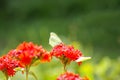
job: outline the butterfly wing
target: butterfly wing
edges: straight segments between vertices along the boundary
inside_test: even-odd
[[[77,59],[76,62],[80,62],[85,61],[91,59],[91,57],[81,57]]]
[[[58,35],[53,32],[50,33],[49,44],[53,47],[63,42],[62,41],[58,36],[56,36]]]

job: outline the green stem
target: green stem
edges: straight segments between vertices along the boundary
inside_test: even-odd
[[[64,63],[64,72],[67,72],[66,65]]]
[[[26,66],[26,80],[28,80],[29,68],[30,67]]]
[[[2,71],[5,76],[5,80],[9,80],[9,77],[5,71]]]
[[[35,79],[36,80],[38,80],[37,76],[31,71],[28,73],[33,76]]]
[[[6,80],[10,79],[9,78],[6,74]]]

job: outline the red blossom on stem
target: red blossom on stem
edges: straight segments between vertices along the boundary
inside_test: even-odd
[[[31,42],[24,42],[20,44],[20,46],[19,44],[15,50],[11,50],[9,53],[10,57],[11,55],[13,59],[14,58],[20,61],[20,62],[25,69],[26,75],[26,80],[28,80],[28,76],[30,69],[31,65],[37,61],[40,60],[40,62],[49,62],[51,59],[51,54],[48,52],[41,46],[36,45]]]
[[[68,64],[72,61],[74,61],[78,59],[78,58],[82,56],[82,52],[79,50],[75,50],[73,46],[69,46],[62,43],[59,44],[54,47],[53,48],[51,52],[52,55],[58,58],[62,61],[62,63],[66,65],[67,64]],[[77,62],[80,63],[82,62]]]
[[[19,60],[20,60],[21,64],[23,64],[25,66],[29,66],[35,62],[35,61],[40,59],[40,61],[44,61],[47,62],[48,60],[48,63],[51,59],[51,55],[48,53],[50,52],[48,52],[41,46],[36,45],[31,42],[23,42],[22,44],[18,45],[16,49],[15,50],[11,50],[9,53],[9,55],[11,55]]]
[[[86,77],[82,78],[77,74],[75,74],[71,72],[67,72],[65,73],[60,75],[56,80],[90,80]]]
[[[78,50],[75,50],[73,46],[68,46],[62,43],[60,44],[55,46],[52,50],[51,54],[56,57],[59,58],[63,56],[63,55],[71,60],[75,61],[76,60],[81,56],[82,56],[82,52]]]

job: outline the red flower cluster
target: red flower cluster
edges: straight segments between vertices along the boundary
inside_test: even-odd
[[[62,43],[58,45],[57,45],[52,49],[51,54],[56,57],[61,59],[62,58],[64,57],[70,60],[70,61],[74,61],[78,59],[78,58],[82,56],[82,52],[78,50],[75,50],[73,46],[68,46]]]
[[[74,49],[74,47],[73,46],[69,46],[62,43],[59,44],[54,47],[53,48],[51,52],[51,55],[57,57],[55,58],[59,58],[63,64],[64,65],[64,69],[65,73],[60,75],[57,79],[58,80],[90,80],[86,77],[82,78],[77,74],[75,74],[71,72],[67,72],[66,67],[66,65],[70,63],[71,61],[75,61],[81,58],[82,56],[83,58],[82,52],[79,50]],[[81,64],[81,62],[78,62],[78,64]]]
[[[0,70],[6,75],[11,76],[15,75],[15,72],[17,71],[14,70],[15,68],[20,66],[19,61],[14,60],[7,55],[6,56],[2,56],[0,59]]]
[[[21,64],[24,64],[22,65],[27,66],[33,64],[35,61],[40,59],[40,61],[43,61],[41,62],[46,61],[50,61],[51,57],[52,56],[48,53],[50,52],[48,52],[41,47],[43,46],[38,46],[32,43],[33,42],[26,43],[28,42],[23,42],[22,44],[18,45],[18,46],[15,50],[11,50],[9,53],[9,55],[10,55],[18,59],[19,61],[20,59]]]
[[[75,74],[71,72],[67,72],[65,73],[60,75],[56,80],[89,80],[87,77],[83,78],[79,77],[79,75],[77,74]]]
[[[62,42],[57,36],[56,34],[52,33],[51,38],[48,40],[50,40],[50,44],[53,46],[59,42],[60,44],[59,44],[54,47],[53,48],[51,52],[50,53],[44,49],[41,45],[39,46],[35,44],[34,44],[31,42],[24,42],[17,46],[17,48],[13,50],[9,51],[7,55],[0,57],[0,69],[5,75],[7,80],[8,80],[10,76],[11,77],[15,75],[16,71],[16,70],[20,70],[21,71],[26,72],[26,80],[28,80],[28,76],[30,69],[31,66],[34,65],[35,62],[39,62],[37,61],[40,60],[40,62],[48,62],[50,61],[52,56],[56,56],[55,57],[60,59],[64,66],[64,69],[65,73],[60,75],[57,79],[58,80],[90,80],[86,77],[82,78],[77,74],[71,73],[72,72],[67,72],[66,67],[66,65],[70,63],[71,61],[75,61],[79,63],[78,64],[82,63],[80,62],[88,59],[90,59],[90,57],[81,57],[83,56],[81,51],[79,50],[74,49],[74,47],[72,46],[66,45],[63,43],[61,43],[60,42]],[[33,73],[33,76],[37,79],[35,75]],[[23,68],[25,69],[20,69]]]

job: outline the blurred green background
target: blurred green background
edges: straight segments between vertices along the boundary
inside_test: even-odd
[[[89,61],[86,61],[80,66],[74,63],[70,64],[68,69],[81,75],[82,76],[87,76],[92,80],[119,80],[120,78],[120,68],[119,70],[120,64],[120,0],[1,0],[0,3],[0,55],[6,54],[10,49],[14,49],[17,45],[24,41],[31,41],[37,44],[41,44],[45,48],[50,51],[51,47],[48,43],[49,35],[50,32],[54,32],[58,34],[63,41],[67,44],[72,44],[77,48],[81,50],[85,56],[90,56],[93,58]],[[39,79],[40,80],[53,80],[62,73],[62,66],[60,62],[54,58],[53,59],[51,63],[43,64],[41,64],[31,69],[32,70],[36,73]],[[21,79],[22,74],[21,73],[17,73],[13,80],[23,79],[24,75]],[[1,80],[5,77],[2,78],[3,75],[1,73]],[[31,80],[35,80],[31,77],[30,78]]]

